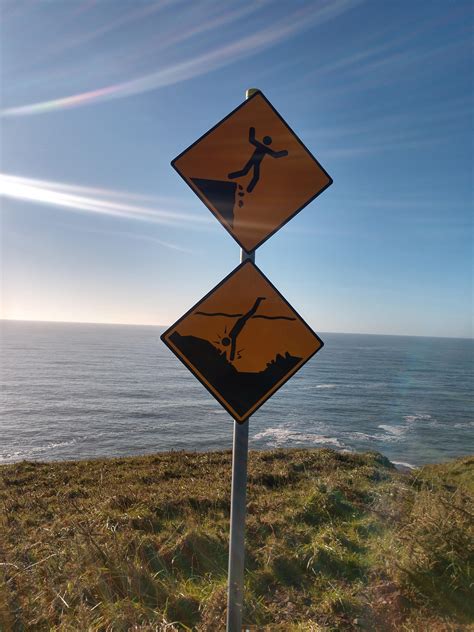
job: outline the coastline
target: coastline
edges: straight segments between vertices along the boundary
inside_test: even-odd
[[[48,463],[58,463],[85,462],[93,460],[104,460],[118,458],[130,458],[171,454],[178,454],[182,452],[193,454],[202,454],[208,452],[228,452],[229,449],[221,450],[169,450],[159,451],[141,454],[135,454],[115,456],[104,456],[100,455],[83,457],[74,457],[62,459],[58,458],[49,458],[45,459],[40,457],[35,458],[29,457],[15,458],[16,454],[8,455],[3,461],[0,456],[0,467],[25,462]],[[403,461],[391,460],[381,452],[369,450],[365,452],[376,452],[380,454],[389,461],[399,472],[411,472],[424,466],[422,465],[416,465]],[[272,449],[283,450],[315,450],[326,449],[322,446],[279,446]],[[330,445],[329,448],[337,452],[351,454],[366,453],[363,451],[359,451],[343,449],[338,449]],[[249,448],[249,452],[265,452],[269,449],[255,449]],[[53,449],[56,444],[50,444],[48,448]],[[462,458],[467,455],[463,455],[458,458]]]

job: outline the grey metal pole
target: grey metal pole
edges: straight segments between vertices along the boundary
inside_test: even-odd
[[[246,500],[247,474],[248,446],[249,419],[242,424],[234,421],[232,468],[231,507],[230,522],[230,538],[228,576],[227,625],[226,632],[241,632],[244,589],[245,535]],[[247,259],[255,262],[255,251],[247,253],[241,248],[240,257],[241,263]],[[246,98],[250,97],[257,89],[251,88],[246,91]]]

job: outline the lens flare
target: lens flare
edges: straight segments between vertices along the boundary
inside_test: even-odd
[[[211,72],[253,55],[291,37],[304,30],[335,18],[359,4],[360,0],[333,0],[316,6],[312,5],[297,10],[272,24],[220,47],[211,49],[199,55],[194,55],[182,61],[137,78],[89,91],[53,100],[4,109],[0,113],[2,117],[33,115],[58,110],[72,108],[116,98],[126,97],[176,84]]]

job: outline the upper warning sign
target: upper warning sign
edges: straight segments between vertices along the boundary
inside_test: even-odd
[[[207,295],[164,333],[160,338],[194,374],[238,422],[243,422],[322,347],[323,343],[254,264],[247,259]]]
[[[248,99],[172,161],[172,165],[242,247],[248,252],[254,250],[331,184],[333,180],[260,91]]]

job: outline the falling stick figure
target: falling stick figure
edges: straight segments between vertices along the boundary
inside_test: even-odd
[[[247,188],[247,192],[251,193],[259,180],[260,174],[260,165],[266,154],[274,158],[280,158],[288,155],[288,150],[274,151],[268,147],[272,142],[272,138],[269,136],[263,136],[263,143],[255,139],[255,127],[250,127],[249,132],[249,142],[256,148],[251,157],[241,170],[228,174],[228,179],[233,179],[241,177],[245,175],[253,168],[253,176]]]
[[[240,317],[236,322],[230,331],[228,337],[222,338],[221,343],[225,346],[231,345],[229,359],[232,363],[233,359],[234,361],[235,355],[237,338],[240,333],[247,322],[255,313],[257,311],[258,307],[263,300],[265,300],[265,297],[258,297],[255,302],[251,309]]]
[[[228,334],[223,337],[219,343],[226,347],[230,346],[229,362],[231,362],[235,359],[237,338],[250,318],[259,318],[271,320],[285,320],[294,321],[295,317],[281,316],[255,315],[260,304],[266,297],[257,297],[252,307],[244,314],[230,314],[222,312],[217,312],[211,313],[198,311],[195,315],[211,316],[239,317]]]

